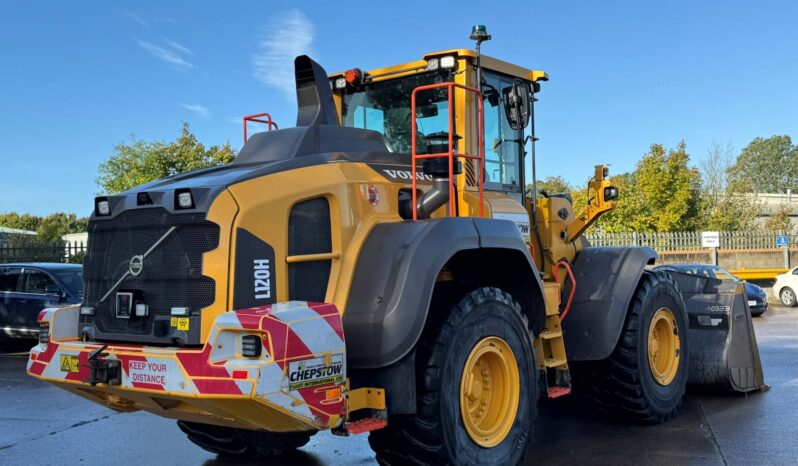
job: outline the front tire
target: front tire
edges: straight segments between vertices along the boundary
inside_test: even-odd
[[[368,440],[381,465],[441,465],[445,464],[514,465],[521,461],[531,436],[538,395],[537,369],[529,327],[518,303],[507,293],[497,288],[480,288],[467,294],[460,302],[449,309],[433,306],[430,311],[430,319],[440,315],[439,322],[429,322],[417,350],[417,414],[391,417],[386,428],[372,432]]]
[[[787,307],[795,307],[798,300],[796,300],[796,295],[794,291],[789,287],[783,287],[779,294],[780,299],[783,305]]]
[[[283,455],[294,451],[308,442],[312,433],[300,432],[278,433],[241,429],[184,421],[177,421],[178,426],[187,436],[190,441],[205,450],[218,455],[234,459],[250,459],[274,457]]]
[[[633,297],[619,341],[613,353],[605,360],[579,365],[574,369],[581,389],[585,391],[601,412],[633,420],[650,423],[660,423],[670,420],[681,405],[686,389],[689,358],[688,337],[688,320],[684,304],[677,285],[667,273],[645,271]]]

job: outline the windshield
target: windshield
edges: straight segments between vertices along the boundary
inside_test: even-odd
[[[383,134],[394,152],[411,153],[410,111],[412,90],[416,87],[446,81],[445,77],[438,73],[426,73],[369,84],[344,94],[342,104],[342,120],[344,126],[374,130]],[[417,93],[416,112],[418,130],[417,137],[417,153],[426,153],[426,136],[439,132],[448,133],[448,102],[446,89],[435,89]]]
[[[714,267],[716,268],[712,268],[715,274],[716,278],[721,280],[738,281],[740,280],[735,276],[726,270],[719,267]]]
[[[54,273],[71,294],[76,295],[82,295],[83,291],[83,271],[81,267],[76,267],[75,269],[54,271]]]

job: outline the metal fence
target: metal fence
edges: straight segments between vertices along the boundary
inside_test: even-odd
[[[82,263],[87,250],[87,245],[81,242],[77,243],[56,242],[50,243],[35,241],[25,241],[23,242],[12,242],[0,245],[0,263],[21,262],[48,262],[71,263]]]
[[[702,232],[635,233],[621,233],[591,232],[586,235],[592,246],[646,246],[651,247],[658,251],[669,251],[702,250]],[[759,231],[735,231],[731,232],[719,232],[720,244],[719,249],[749,250],[754,249],[776,249],[776,236],[782,234],[789,236],[789,245],[795,245],[798,241],[798,234],[778,233]]]

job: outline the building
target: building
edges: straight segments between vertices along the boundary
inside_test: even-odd
[[[12,228],[0,226],[0,247],[4,247],[8,246],[11,238],[15,236],[23,236],[34,237],[38,234],[33,231]]]
[[[764,226],[768,219],[786,207],[792,227],[792,231],[798,231],[798,194],[794,193],[789,189],[786,194],[766,193],[756,193],[747,195],[754,203],[758,212],[757,223],[760,226]]]

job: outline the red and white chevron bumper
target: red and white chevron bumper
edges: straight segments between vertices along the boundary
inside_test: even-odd
[[[206,344],[200,349],[168,348],[110,344],[104,351],[106,360],[120,360],[122,371],[119,385],[99,384],[93,386],[86,382],[90,375],[88,355],[101,345],[78,341],[79,308],[75,306],[43,310],[39,317],[40,325],[49,327],[48,342],[39,344],[31,350],[28,366],[28,374],[120,411],[146,410],[165,417],[239,427],[275,431],[307,431],[337,427],[343,420],[345,413],[346,358],[344,337],[340,314],[333,304],[290,302],[224,313],[217,317]],[[259,336],[262,346],[259,357],[242,356],[242,337]]]

